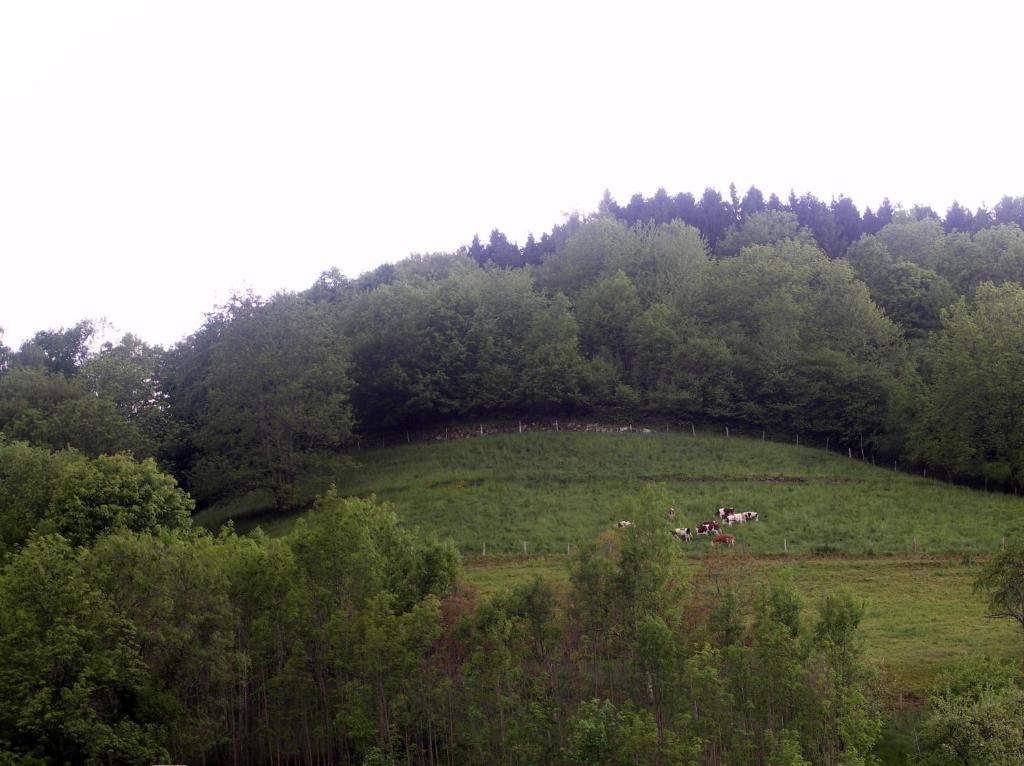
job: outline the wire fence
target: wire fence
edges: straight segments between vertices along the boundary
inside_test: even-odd
[[[800,432],[768,427],[688,421],[684,422],[650,419],[625,420],[617,422],[588,418],[551,417],[460,422],[362,437],[352,449],[356,451],[515,434],[551,432],[615,434],[638,437],[675,433],[695,436],[718,436],[726,438],[743,438],[778,444],[786,444],[825,451],[850,460],[857,460],[897,472],[957,484],[950,475],[941,476],[923,467],[885,457],[871,448],[871,441],[858,438],[853,444],[842,438],[816,432]],[[462,551],[470,557],[538,557],[572,553],[572,545],[568,542],[563,552],[540,541],[523,540],[519,545],[481,543],[479,549]],[[780,537],[776,551],[760,552],[759,555],[856,555],[828,545],[808,546]],[[925,555],[915,536],[908,541],[906,553]],[[745,554],[745,543],[737,541],[737,550]]]
[[[705,435],[757,439],[770,442],[815,448],[888,468],[890,458],[882,455],[873,449],[870,440],[866,441],[861,437],[853,442],[818,432],[802,432],[769,427],[760,428],[747,425],[721,424],[692,421],[680,422],[652,419],[640,419],[633,421],[611,422],[585,418],[554,418],[494,420],[434,426],[359,437],[351,449],[357,451],[406,445],[522,433],[557,432],[624,434],[688,433],[694,436]],[[927,468],[892,459],[893,471],[929,476]],[[937,475],[933,470],[932,478],[953,482],[953,477]]]

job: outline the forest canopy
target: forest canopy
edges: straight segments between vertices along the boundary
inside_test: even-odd
[[[52,450],[71,446],[92,457],[122,451],[158,460],[204,505],[232,490],[268,490],[280,510],[296,507],[295,483],[324,457],[364,439],[458,421],[556,415],[727,425],[824,438],[964,481],[1019,487],[1024,471],[1013,414],[1022,406],[1012,360],[1022,341],[994,307],[1007,307],[1024,279],[1024,198],[1004,197],[994,208],[969,211],[955,202],[943,217],[926,206],[899,209],[887,201],[862,211],[846,196],[826,202],[807,194],[781,199],[752,187],[741,194],[733,187],[726,193],[635,195],[624,205],[605,195],[593,215],[574,215],[520,247],[497,229],[453,253],[414,256],[351,279],[332,269],[299,294],[241,295],[211,312],[196,332],[170,349],[153,348],[131,335],[96,349],[92,322],[38,333],[18,349],[0,350],[0,432]]]

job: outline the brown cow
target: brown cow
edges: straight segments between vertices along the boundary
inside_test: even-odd
[[[735,545],[736,539],[733,535],[725,534],[718,534],[712,541],[712,545],[715,546],[722,544],[731,547]]]
[[[676,510],[674,506],[670,506],[668,510],[668,518],[673,521],[675,521],[677,516]]]

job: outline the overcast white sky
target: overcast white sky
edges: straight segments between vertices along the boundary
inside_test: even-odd
[[[929,204],[942,212],[954,198],[972,207],[1024,192],[1020,40],[1023,4],[882,2],[531,3],[157,2],[6,0],[0,3],[0,326],[12,347],[37,331],[99,316],[154,343],[171,344],[200,326],[205,312],[237,290],[304,289],[332,265],[351,276],[414,252],[449,251],[496,226],[516,240],[547,230],[569,210],[593,211],[606,187],[620,201],[664,186],[670,193],[755,184],[767,194],[810,191],[825,199],[845,193],[863,209],[887,195],[895,202]]]

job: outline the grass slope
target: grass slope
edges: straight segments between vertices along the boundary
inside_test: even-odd
[[[326,466],[322,475],[305,483],[305,495],[311,498],[333,481],[346,495],[371,495],[394,503],[406,524],[453,539],[465,554],[479,554],[486,543],[488,554],[521,554],[524,540],[530,553],[565,553],[566,546],[608,529],[618,519],[627,518],[641,494],[660,507],[676,506],[681,527],[710,519],[719,504],[759,512],[761,522],[733,528],[744,552],[759,554],[782,553],[784,542],[792,554],[831,550],[860,555],[909,553],[913,550],[929,553],[989,552],[998,547],[1003,536],[1024,533],[1024,499],[977,491],[892,471],[822,450],[733,437],[680,434],[545,433],[490,436],[351,453]],[[241,531],[259,524],[272,534],[287,532],[296,517],[280,518],[267,511],[267,498],[254,494],[205,509],[196,521],[213,528],[232,518]],[[707,553],[706,539],[690,546],[691,556]]]

